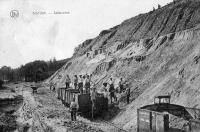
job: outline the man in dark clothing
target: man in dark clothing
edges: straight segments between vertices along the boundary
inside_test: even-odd
[[[70,75],[67,75],[65,85],[66,83],[66,88],[67,90],[70,86],[71,80],[69,76]]]
[[[121,77],[119,83],[120,92],[121,94],[124,89],[123,86],[123,81]]]
[[[79,83],[78,85],[80,93],[83,93],[83,79],[82,75],[79,75],[79,81],[78,79]]]
[[[112,104],[112,99],[113,97],[116,101],[117,100],[115,94],[114,82],[113,81],[111,77],[109,82],[110,86],[109,90],[110,94],[110,99]]]
[[[1,90],[3,88],[2,84],[3,86],[3,80],[0,79],[0,88]]]
[[[127,100],[127,104],[129,104],[130,93],[130,89],[131,88],[127,87],[126,92]],[[126,86],[127,86],[127,85],[126,84]]]
[[[77,75],[73,76],[75,77],[74,80],[74,88],[77,89],[78,83],[78,79]]]

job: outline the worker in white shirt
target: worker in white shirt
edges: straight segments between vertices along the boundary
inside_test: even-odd
[[[74,121],[76,121],[76,114],[79,106],[78,105],[75,101],[75,99],[74,97],[70,105],[71,116],[71,120]]]
[[[87,75],[85,81],[85,85],[86,93],[89,93],[90,91],[90,84],[91,86],[90,81],[90,77],[91,76]]]
[[[82,75],[79,75],[79,81],[78,79],[79,83],[79,85],[78,83],[80,93],[83,93],[83,79]]]

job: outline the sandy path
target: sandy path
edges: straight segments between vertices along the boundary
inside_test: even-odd
[[[48,89],[46,88],[42,88],[38,90],[38,94],[32,94],[32,91],[28,88],[24,88],[23,94],[24,100],[23,104],[20,108],[16,113],[17,117],[18,115],[17,121],[19,128],[15,131],[18,132],[22,132],[20,131],[29,132],[81,132],[102,132],[101,127],[102,129],[104,125],[99,123],[90,122],[90,121],[81,117],[78,117],[78,121],[76,122],[71,122],[70,115],[68,108],[64,107],[62,103],[58,100],[57,101],[56,94],[54,93],[50,93]],[[104,131],[108,131],[107,127]]]
[[[24,91],[23,94],[24,100],[23,104],[19,110],[18,109],[17,113],[19,116],[17,120],[17,121],[19,125],[19,131],[29,131],[27,132],[35,131],[34,128],[37,125],[41,130],[41,128],[38,116],[36,116],[37,114],[36,110],[38,105],[33,96],[32,97],[32,93],[29,91]]]
[[[62,104],[56,97],[56,93],[50,92],[48,88],[41,88],[39,89],[37,94],[32,94],[32,90],[28,87],[24,87],[23,84],[18,86],[18,90],[22,94],[24,99],[23,104],[15,114],[18,116],[17,121],[19,128],[15,131],[18,132],[71,132],[117,132],[118,130],[112,126],[109,125],[101,122],[96,122],[98,121],[93,122],[82,117],[78,116],[76,122],[72,122],[70,116],[69,109]],[[23,92],[21,91],[23,88]]]
[[[22,94],[24,98],[23,104],[20,108],[16,113],[16,115],[18,115],[17,121],[19,127],[17,131],[16,129],[16,132],[19,131],[36,132],[49,132],[53,131],[58,132],[66,132],[66,128],[63,126],[59,126],[55,124],[53,124],[53,121],[49,122],[44,115],[42,117],[41,114],[43,114],[43,113],[40,108],[42,104],[41,104],[35,100],[35,98],[31,91],[28,89],[24,89],[26,90],[22,92],[24,93]],[[49,123],[48,125],[46,124]],[[47,114],[46,116],[48,116]]]

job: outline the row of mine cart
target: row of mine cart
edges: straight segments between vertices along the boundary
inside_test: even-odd
[[[72,102],[73,98],[75,98],[79,106],[78,113],[79,111],[80,115],[90,118],[90,117],[94,118],[92,117],[100,116],[105,113],[108,109],[108,99],[106,98],[104,98],[104,96],[98,93],[93,107],[91,99],[90,94],[91,93],[87,93],[81,94],[78,89],[73,89],[59,88],[57,92],[58,96],[58,99],[60,99],[64,105],[69,107],[71,102]]]

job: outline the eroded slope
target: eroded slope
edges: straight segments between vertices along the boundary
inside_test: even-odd
[[[74,74],[93,74],[93,81],[101,85],[103,81],[107,81],[109,77],[113,77],[117,82],[120,77],[122,77],[129,83],[129,87],[131,87],[131,97],[132,103],[129,105],[117,116],[113,120],[116,124],[120,125],[126,129],[131,131],[135,129],[136,125],[136,109],[144,105],[152,103],[154,95],[169,94],[172,96],[172,103],[186,106],[199,108],[199,85],[200,73],[199,68],[200,44],[199,40],[200,36],[200,26],[198,25],[200,21],[200,4],[199,0],[191,0],[189,1],[181,1],[169,4],[160,9],[128,19],[121,24],[110,29],[102,31],[96,38],[88,40],[75,49],[74,55],[70,61],[50,78],[46,82],[52,81],[57,83],[57,87],[64,86],[65,77],[68,73],[72,78]],[[123,104],[123,95],[121,100]]]

